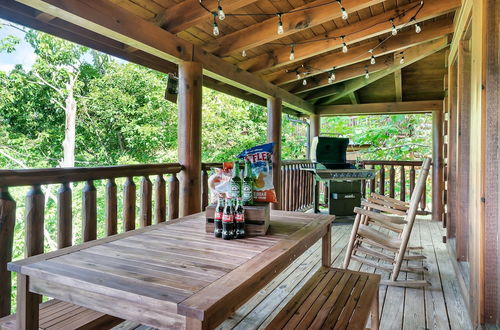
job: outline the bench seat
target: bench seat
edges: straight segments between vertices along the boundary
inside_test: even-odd
[[[53,330],[58,329],[108,329],[124,321],[123,320],[112,316],[101,313],[69,303],[54,299],[40,304],[40,318],[39,329],[49,329]],[[16,315],[14,314],[0,319],[0,330],[16,330]]]
[[[380,281],[380,275],[333,268],[321,267],[291,300],[276,316],[265,329],[334,329],[364,329],[368,319],[371,313],[371,323],[372,329],[378,329],[379,322],[378,299],[378,289]]]

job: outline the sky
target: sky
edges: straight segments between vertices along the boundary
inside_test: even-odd
[[[35,60],[36,56],[33,51],[31,47],[24,39],[24,34],[20,31],[14,28],[7,26],[5,26],[0,29],[0,39],[2,39],[8,35],[14,35],[20,39],[20,44],[16,46],[16,51],[10,54],[4,53],[0,53],[0,71],[8,72],[13,69],[16,64],[20,64],[24,67],[29,69],[33,64]],[[7,21],[0,20],[0,24]]]

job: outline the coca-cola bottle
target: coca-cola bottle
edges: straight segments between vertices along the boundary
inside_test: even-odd
[[[235,223],[235,234],[236,238],[243,238],[246,236],[245,229],[245,221],[243,203],[242,198],[238,198],[237,203],[237,205],[235,209],[235,217],[234,215]]]
[[[224,194],[219,194],[218,201],[217,205],[215,209],[214,220],[214,235],[219,238],[222,237],[222,221],[224,210]]]
[[[230,198],[227,198],[226,203],[223,214],[222,221],[222,238],[226,240],[229,240],[234,238],[234,215],[233,210],[232,203]]]

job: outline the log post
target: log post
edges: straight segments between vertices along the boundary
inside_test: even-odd
[[[11,286],[12,288],[11,272],[7,270],[7,263],[11,262],[12,258],[14,235],[16,204],[9,192],[7,187],[0,188],[0,242],[2,242],[2,249],[0,249],[0,318],[10,315],[11,309]]]
[[[179,181],[176,174],[174,172],[169,179],[168,196],[168,201],[169,205],[168,212],[168,220],[178,219],[179,215]]]
[[[196,213],[201,211],[201,147],[202,95],[202,67],[200,63],[192,62],[183,62],[179,64],[179,83],[178,106],[179,111],[178,122],[178,153],[179,163],[185,167],[180,176],[180,217]]]
[[[57,233],[58,249],[64,248],[72,245],[72,191],[69,183],[63,183],[57,193],[57,203],[58,217],[57,221],[58,225]]]
[[[155,223],[157,224],[166,221],[166,183],[162,175],[160,173],[157,177],[155,184]]]
[[[310,145],[312,142],[313,138],[320,135],[321,127],[321,119],[320,115],[315,114],[311,114],[313,115],[310,115],[310,132],[308,154],[308,158],[310,159],[311,158],[310,151]]]
[[[140,203],[140,223],[141,227],[151,226],[152,222],[152,183],[148,176],[143,176],[141,181],[140,194],[141,198]]]
[[[136,210],[136,187],[132,177],[127,177],[123,187],[123,221],[124,231],[129,231],[135,229]]]
[[[444,188],[443,165],[443,113],[440,111],[433,111],[432,124],[433,154],[432,184],[432,219],[436,221],[441,221],[443,212],[443,201],[442,197]]]
[[[109,236],[117,234],[117,217],[118,219],[117,210],[117,186],[114,179],[110,177],[106,185],[106,190],[105,194],[106,200],[105,205],[106,205],[105,209],[106,227],[106,236]]]
[[[97,198],[96,189],[94,185],[92,180],[88,180],[85,185],[83,189],[82,196],[82,218],[83,222],[82,227],[83,236],[83,241],[86,242],[94,240],[97,238]]]
[[[271,205],[272,209],[279,209],[279,202],[281,199],[281,191],[280,187],[281,177],[281,130],[282,102],[281,98],[276,98],[272,97],[267,100],[268,116],[268,125],[267,138],[268,142],[274,142],[273,165],[273,180],[274,186],[276,193],[276,197],[278,202]]]

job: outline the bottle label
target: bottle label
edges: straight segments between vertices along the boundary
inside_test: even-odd
[[[240,187],[238,183],[231,182],[231,197],[236,198],[240,197]]]
[[[222,221],[225,222],[233,222],[233,215],[231,214],[224,214],[222,217]]]
[[[252,201],[253,197],[251,183],[245,182],[243,184],[243,189],[242,198],[244,202]]]
[[[235,217],[235,221],[238,222],[244,222],[244,214],[242,213],[238,213],[240,214],[236,214]]]
[[[223,216],[223,212],[220,212],[216,211],[214,217],[215,220],[222,220]]]

